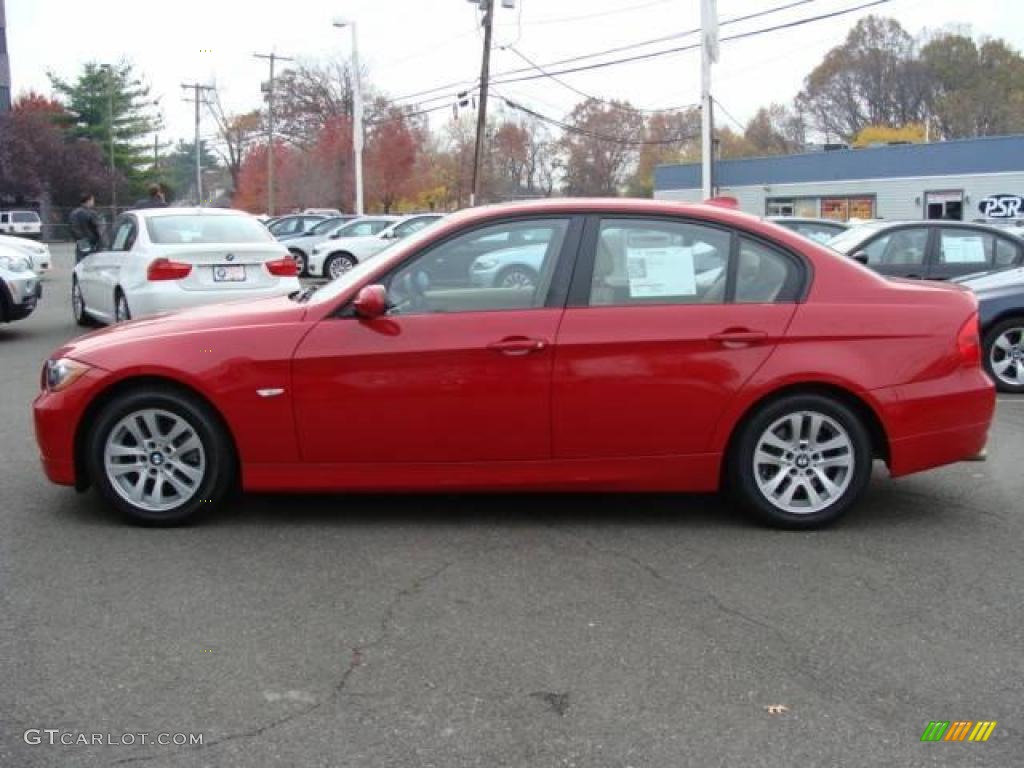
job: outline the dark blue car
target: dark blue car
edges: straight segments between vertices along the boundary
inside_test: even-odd
[[[967,276],[955,281],[973,290],[979,301],[979,318],[983,342],[984,365],[1000,391],[1015,393],[1024,393],[1024,266],[973,276]]]

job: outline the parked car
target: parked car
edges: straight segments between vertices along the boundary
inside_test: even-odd
[[[52,258],[48,244],[25,238],[5,235],[0,235],[0,246],[15,249],[29,257],[30,268],[40,276],[52,269]]]
[[[237,210],[202,208],[161,208],[133,210],[119,216],[113,225],[110,247],[89,254],[75,266],[72,276],[72,310],[79,325],[119,322],[172,310],[247,298],[280,297],[300,290],[295,263],[284,246],[277,242],[253,216]]]
[[[920,221],[876,221],[851,228],[829,241],[828,247],[859,260],[885,276],[945,280],[977,272],[1003,268],[1024,263],[1024,241],[997,228],[979,224],[944,220]]]
[[[419,214],[394,220],[387,227],[365,235],[347,231],[324,240],[314,247],[310,259],[309,274],[334,279],[361,262],[374,256],[395,243],[441,220],[444,216],[440,214]]]
[[[0,246],[0,322],[6,323],[25,318],[33,312],[42,294],[41,282],[30,266],[29,257],[11,248]]]
[[[978,456],[986,444],[996,393],[981,366],[976,297],[956,285],[891,281],[796,234],[729,209],[664,201],[560,199],[468,209],[411,236],[321,288],[311,287],[287,297],[191,310],[84,336],[57,349],[46,362],[33,416],[43,464],[50,481],[83,489],[93,484],[108,503],[139,522],[173,524],[220,505],[237,482],[248,491],[710,491],[728,488],[748,510],[781,527],[810,528],[834,521],[851,507],[869,482],[874,459],[884,460],[895,477]],[[449,288],[433,279],[465,245],[492,236],[494,251],[538,228],[549,233],[536,286]],[[712,281],[697,281],[697,245],[726,265]]]
[[[1013,393],[1024,393],[1024,268],[1017,267],[981,275],[968,276],[955,281],[972,290],[978,298],[983,360],[987,371],[1001,391]]]
[[[303,214],[313,214],[337,217],[346,216],[340,210],[333,208],[308,208],[303,211]],[[356,218],[356,214],[349,214],[350,218]]]
[[[769,216],[767,220],[803,235],[819,243],[826,243],[834,237],[849,229],[849,225],[842,222],[829,219],[812,218],[788,216]]]
[[[0,212],[0,234],[15,235],[23,237],[36,238],[41,237],[42,227],[42,222],[38,213],[30,210],[9,210]]]
[[[351,252],[352,248],[363,241],[374,238],[400,220],[398,216],[382,215],[364,217],[332,232],[326,238],[322,238],[310,248],[307,263],[307,274],[316,277],[328,277],[340,275],[359,262]]]
[[[285,244],[294,258],[300,275],[307,275],[307,267],[308,255],[314,246],[324,240],[333,233],[360,217],[329,217],[322,220],[308,231],[295,235],[278,237],[279,241]]]
[[[278,239],[304,234],[328,216],[321,214],[293,214],[279,217],[269,222],[266,227]]]

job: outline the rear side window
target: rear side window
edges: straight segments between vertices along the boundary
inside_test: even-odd
[[[1010,242],[1001,238],[996,238],[995,242],[994,265],[998,267],[1011,266],[1020,263],[1021,246]]]
[[[14,223],[39,223],[41,218],[34,212],[14,212],[12,215],[12,219]]]
[[[943,264],[974,265],[984,266],[989,262],[993,247],[993,237],[987,233],[967,229],[943,228],[940,231],[940,242],[939,261]]]
[[[761,243],[741,236],[736,273],[735,302],[740,303],[770,303],[795,301],[798,297],[802,282],[802,272],[798,264],[790,257]]]
[[[606,219],[601,222],[597,244],[589,300],[589,306],[621,306],[626,305],[720,303],[725,299],[731,238],[728,232],[694,223],[635,219]]]

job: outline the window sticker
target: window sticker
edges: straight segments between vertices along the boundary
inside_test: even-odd
[[[952,237],[945,235],[942,240],[943,261],[950,263],[985,263],[987,260],[983,238],[974,236],[962,237]]]
[[[626,250],[630,297],[635,298],[655,298],[673,296],[689,296],[696,295],[697,291],[693,249],[689,247],[674,247],[640,248],[631,247]]]

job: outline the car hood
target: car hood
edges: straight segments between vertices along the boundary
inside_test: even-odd
[[[1018,292],[1024,291],[1024,267],[1018,267],[998,271],[966,276],[959,279],[955,282],[970,289],[980,296],[995,293]]]
[[[215,304],[186,310],[164,313],[107,327],[76,338],[54,352],[52,358],[69,357],[88,363],[92,357],[107,348],[125,343],[144,340],[148,341],[186,333],[215,333],[218,329],[251,325],[267,325],[301,320],[307,309],[305,305],[296,303],[287,297],[273,297]]]

